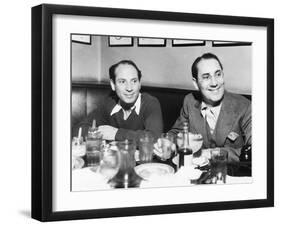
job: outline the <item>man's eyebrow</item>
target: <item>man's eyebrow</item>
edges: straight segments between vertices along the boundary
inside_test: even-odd
[[[209,73],[203,73],[202,76],[209,75],[211,74]]]
[[[215,73],[219,72],[223,72],[221,71],[223,70],[219,69],[215,71]]]

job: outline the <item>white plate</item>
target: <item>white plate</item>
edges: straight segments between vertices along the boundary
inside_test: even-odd
[[[174,173],[174,169],[170,166],[165,164],[159,163],[145,163],[147,164],[142,164],[135,167],[135,169],[136,173],[144,179],[147,180],[154,176],[163,176],[168,174],[172,174]]]

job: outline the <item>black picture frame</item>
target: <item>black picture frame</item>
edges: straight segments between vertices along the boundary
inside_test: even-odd
[[[274,20],[267,18],[258,18],[227,16],[195,14],[170,12],[150,11],[92,7],[57,5],[43,4],[32,8],[32,218],[42,221],[69,220],[76,219],[130,216],[140,215],[161,214],[217,210],[222,210],[263,207],[269,207],[274,205]],[[265,199],[219,202],[197,203],[175,204],[155,206],[151,209],[149,206],[118,208],[112,208],[88,210],[82,210],[62,211],[56,212],[52,210],[53,198],[52,186],[53,184],[52,170],[53,120],[52,112],[53,108],[53,85],[52,70],[53,66],[52,59],[53,55],[52,40],[52,19],[55,14],[119,18],[154,20],[184,22],[207,23],[230,25],[242,25],[263,27],[267,29],[267,94],[267,131],[265,135],[267,138],[267,156],[267,176],[266,185],[267,195]]]

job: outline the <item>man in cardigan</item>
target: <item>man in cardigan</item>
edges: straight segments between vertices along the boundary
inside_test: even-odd
[[[98,128],[98,129],[106,140],[114,140],[137,139],[145,131],[149,133],[155,137],[159,137],[163,129],[162,114],[159,101],[154,97],[146,93],[140,93],[141,85],[141,72],[133,61],[127,60],[123,60],[111,66],[109,70],[110,80],[110,84],[113,91],[113,95],[108,96],[102,103],[97,113],[91,114],[87,117],[85,125],[90,128],[91,124],[95,118]]]
[[[231,162],[237,162],[239,159],[241,148],[245,145],[251,145],[251,101],[240,95],[226,92],[224,86],[224,78],[223,67],[217,56],[211,53],[206,53],[196,59],[192,66],[192,73],[194,86],[200,92],[195,92],[186,96],[184,100],[180,115],[172,128],[169,132],[176,134],[182,129],[183,122],[187,121],[189,124],[189,132],[196,134],[201,134],[203,137],[203,154],[210,156],[210,149],[219,147],[227,150],[230,163]]]

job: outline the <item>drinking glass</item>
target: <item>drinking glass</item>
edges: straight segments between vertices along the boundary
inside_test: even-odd
[[[115,140],[104,147],[102,154],[102,158],[100,166],[100,173],[105,176],[106,179],[108,180],[112,178],[118,172],[119,166],[119,152],[117,147],[117,143]]]
[[[72,142],[72,156],[75,157],[80,157],[85,155],[86,153],[86,145],[84,141],[83,143],[83,137],[73,137]]]
[[[174,137],[172,134],[167,133],[163,133],[161,136],[160,142],[160,146],[162,150],[162,153],[161,160],[166,161],[164,160],[170,159],[173,152],[175,150]]]
[[[211,169],[212,179],[213,183],[224,183],[226,182],[227,168],[228,154],[227,150],[219,148],[215,148],[211,150],[211,157],[210,161],[211,165]]]
[[[148,133],[144,133],[139,139],[139,159],[140,163],[146,163],[151,162],[153,157],[153,153],[154,137]]]
[[[86,152],[87,166],[92,167],[95,169],[97,169],[100,164],[101,159],[102,143],[102,134],[96,130],[94,131],[89,131],[86,140]]]

